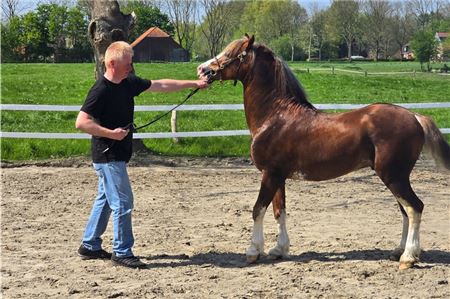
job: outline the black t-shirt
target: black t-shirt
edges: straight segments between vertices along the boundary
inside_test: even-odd
[[[127,78],[116,84],[108,80],[103,76],[97,80],[89,92],[81,110],[93,117],[98,124],[109,129],[115,129],[119,127],[125,127],[133,122],[134,112],[134,98],[151,86],[151,81],[140,78],[134,75],[129,75]],[[103,137],[92,136],[91,146],[93,163],[105,163],[113,161],[123,161],[128,162],[132,154],[132,131],[121,141],[115,141],[111,139]],[[103,151],[108,148],[106,152]]]

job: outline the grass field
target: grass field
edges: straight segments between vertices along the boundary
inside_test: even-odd
[[[321,63],[295,63],[289,64],[309,95],[311,103],[362,103],[385,102],[393,103],[424,102],[450,102],[450,76],[420,73],[420,64],[413,62],[385,62]],[[3,64],[1,80],[2,104],[36,104],[81,105],[89,89],[94,82],[94,64]],[[145,140],[145,145],[155,152],[166,155],[221,156],[248,156],[250,137],[238,137],[192,138],[183,139],[176,145],[169,139]],[[45,140],[9,139],[3,138],[1,146],[2,160],[24,160],[89,154],[89,140]],[[1,121],[2,131],[33,132],[75,132],[74,123],[77,113],[67,112],[2,111]],[[178,112],[178,131],[234,130],[247,128],[243,111],[217,111],[201,112]],[[152,79],[166,78],[195,79],[197,64],[193,63],[135,64],[136,73],[142,77]],[[242,86],[233,87],[231,81],[223,84],[216,83],[208,89],[199,92],[189,100],[188,104],[242,103]],[[136,99],[136,105],[173,104],[180,102],[186,96],[187,91],[173,93],[144,93]],[[440,127],[450,127],[450,109],[426,109],[419,112],[433,117]],[[321,72],[304,72],[306,68],[331,68],[332,65],[336,68],[370,72],[367,77],[361,74]],[[145,132],[159,132],[170,131],[170,123],[168,117],[145,129]],[[137,112],[135,120],[135,124],[144,124],[159,113]],[[415,75],[369,75],[375,72],[410,72],[415,70],[419,72]]]

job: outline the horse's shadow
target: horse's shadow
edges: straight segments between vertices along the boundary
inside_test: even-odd
[[[355,261],[380,261],[389,259],[390,250],[374,249],[368,250],[355,250],[344,252],[314,252],[316,251],[305,252],[298,255],[291,255],[285,259],[271,259],[266,256],[262,256],[260,260],[255,264],[249,264],[247,263],[245,254],[211,251],[190,256],[184,254],[174,255],[169,255],[165,254],[148,256],[140,256],[144,261],[148,262],[148,268],[156,268],[193,266],[231,268],[241,268],[261,265],[287,262],[306,263],[313,261],[326,262]],[[429,250],[422,252],[420,262],[429,264],[423,267],[419,266],[417,268],[430,268],[436,265],[450,265],[450,252],[439,250]]]

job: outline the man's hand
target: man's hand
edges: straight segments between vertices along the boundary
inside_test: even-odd
[[[130,130],[129,129],[117,128],[111,131],[111,136],[109,138],[114,140],[118,140],[119,141],[125,138],[128,134]]]
[[[209,86],[208,79],[209,78],[204,77],[206,78],[202,78],[196,82],[198,88],[203,89],[208,87]]]

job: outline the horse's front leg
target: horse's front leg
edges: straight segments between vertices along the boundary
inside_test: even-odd
[[[264,253],[264,241],[263,224],[264,216],[268,206],[274,197],[275,194],[282,184],[284,185],[284,179],[280,179],[277,175],[272,174],[267,171],[263,171],[262,181],[258,197],[256,202],[253,208],[253,217],[254,223],[250,247],[248,249],[246,254],[247,258],[247,262],[252,263],[256,262],[260,256],[260,255]]]
[[[284,181],[277,191],[272,202],[274,216],[278,223],[279,231],[277,241],[277,245],[269,251],[269,257],[274,259],[285,258],[289,257],[289,249],[290,243],[286,227],[286,217],[285,194],[285,184]]]

